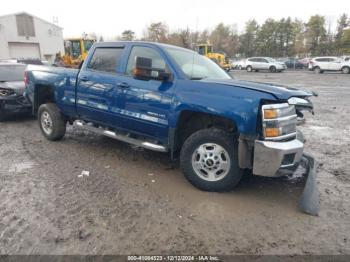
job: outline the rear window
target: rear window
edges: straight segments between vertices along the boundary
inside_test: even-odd
[[[117,68],[119,65],[121,56],[123,52],[123,48],[116,48],[104,47],[102,48],[96,48],[92,57],[88,65],[88,69],[104,72],[115,73]]]
[[[4,65],[0,65],[0,82],[13,81],[20,81],[24,79],[24,73],[26,66],[27,65],[9,64],[11,63]]]

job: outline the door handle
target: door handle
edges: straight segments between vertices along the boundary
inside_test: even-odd
[[[129,88],[130,86],[128,83],[124,82],[119,82],[121,83],[117,83],[117,87],[124,88]]]
[[[89,80],[87,76],[83,76],[79,78],[81,79],[80,80],[84,82],[88,81]]]

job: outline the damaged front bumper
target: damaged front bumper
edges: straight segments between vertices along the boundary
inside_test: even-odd
[[[301,197],[299,203],[299,209],[305,213],[316,216],[319,212],[319,194],[316,181],[316,162],[312,156],[303,152],[304,144],[304,140],[301,133],[298,133],[297,138],[291,141],[283,142],[260,141],[258,140],[255,141],[254,153],[253,174],[270,177],[278,177],[293,174],[300,164],[306,168],[306,174],[307,180]]]
[[[295,140],[280,142],[255,140],[254,151],[253,174],[262,176],[273,177],[277,177],[293,173],[300,161],[303,153],[303,143],[297,139],[293,139]]]

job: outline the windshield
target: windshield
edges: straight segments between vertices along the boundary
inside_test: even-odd
[[[19,81],[23,80],[24,76],[24,72],[26,67],[26,65],[11,64],[7,64],[5,65],[0,65],[0,82],[11,81]]]
[[[266,57],[266,61],[267,60],[270,62],[278,62],[276,60],[272,58]]]
[[[231,79],[231,77],[222,69],[214,62],[204,56],[198,54],[193,51],[167,47],[165,48],[168,53],[175,61],[185,75],[189,78],[193,80],[200,80],[205,78],[218,79]]]

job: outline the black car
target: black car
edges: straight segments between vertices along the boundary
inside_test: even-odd
[[[31,113],[31,105],[27,99],[23,95],[25,87],[24,80],[24,73],[26,66],[25,64],[15,63],[0,63],[0,120],[4,120],[11,115],[22,113]]]
[[[292,69],[303,69],[305,67],[304,64],[303,64],[298,60],[294,58],[281,58],[277,59],[277,60],[286,64],[287,68]]]

